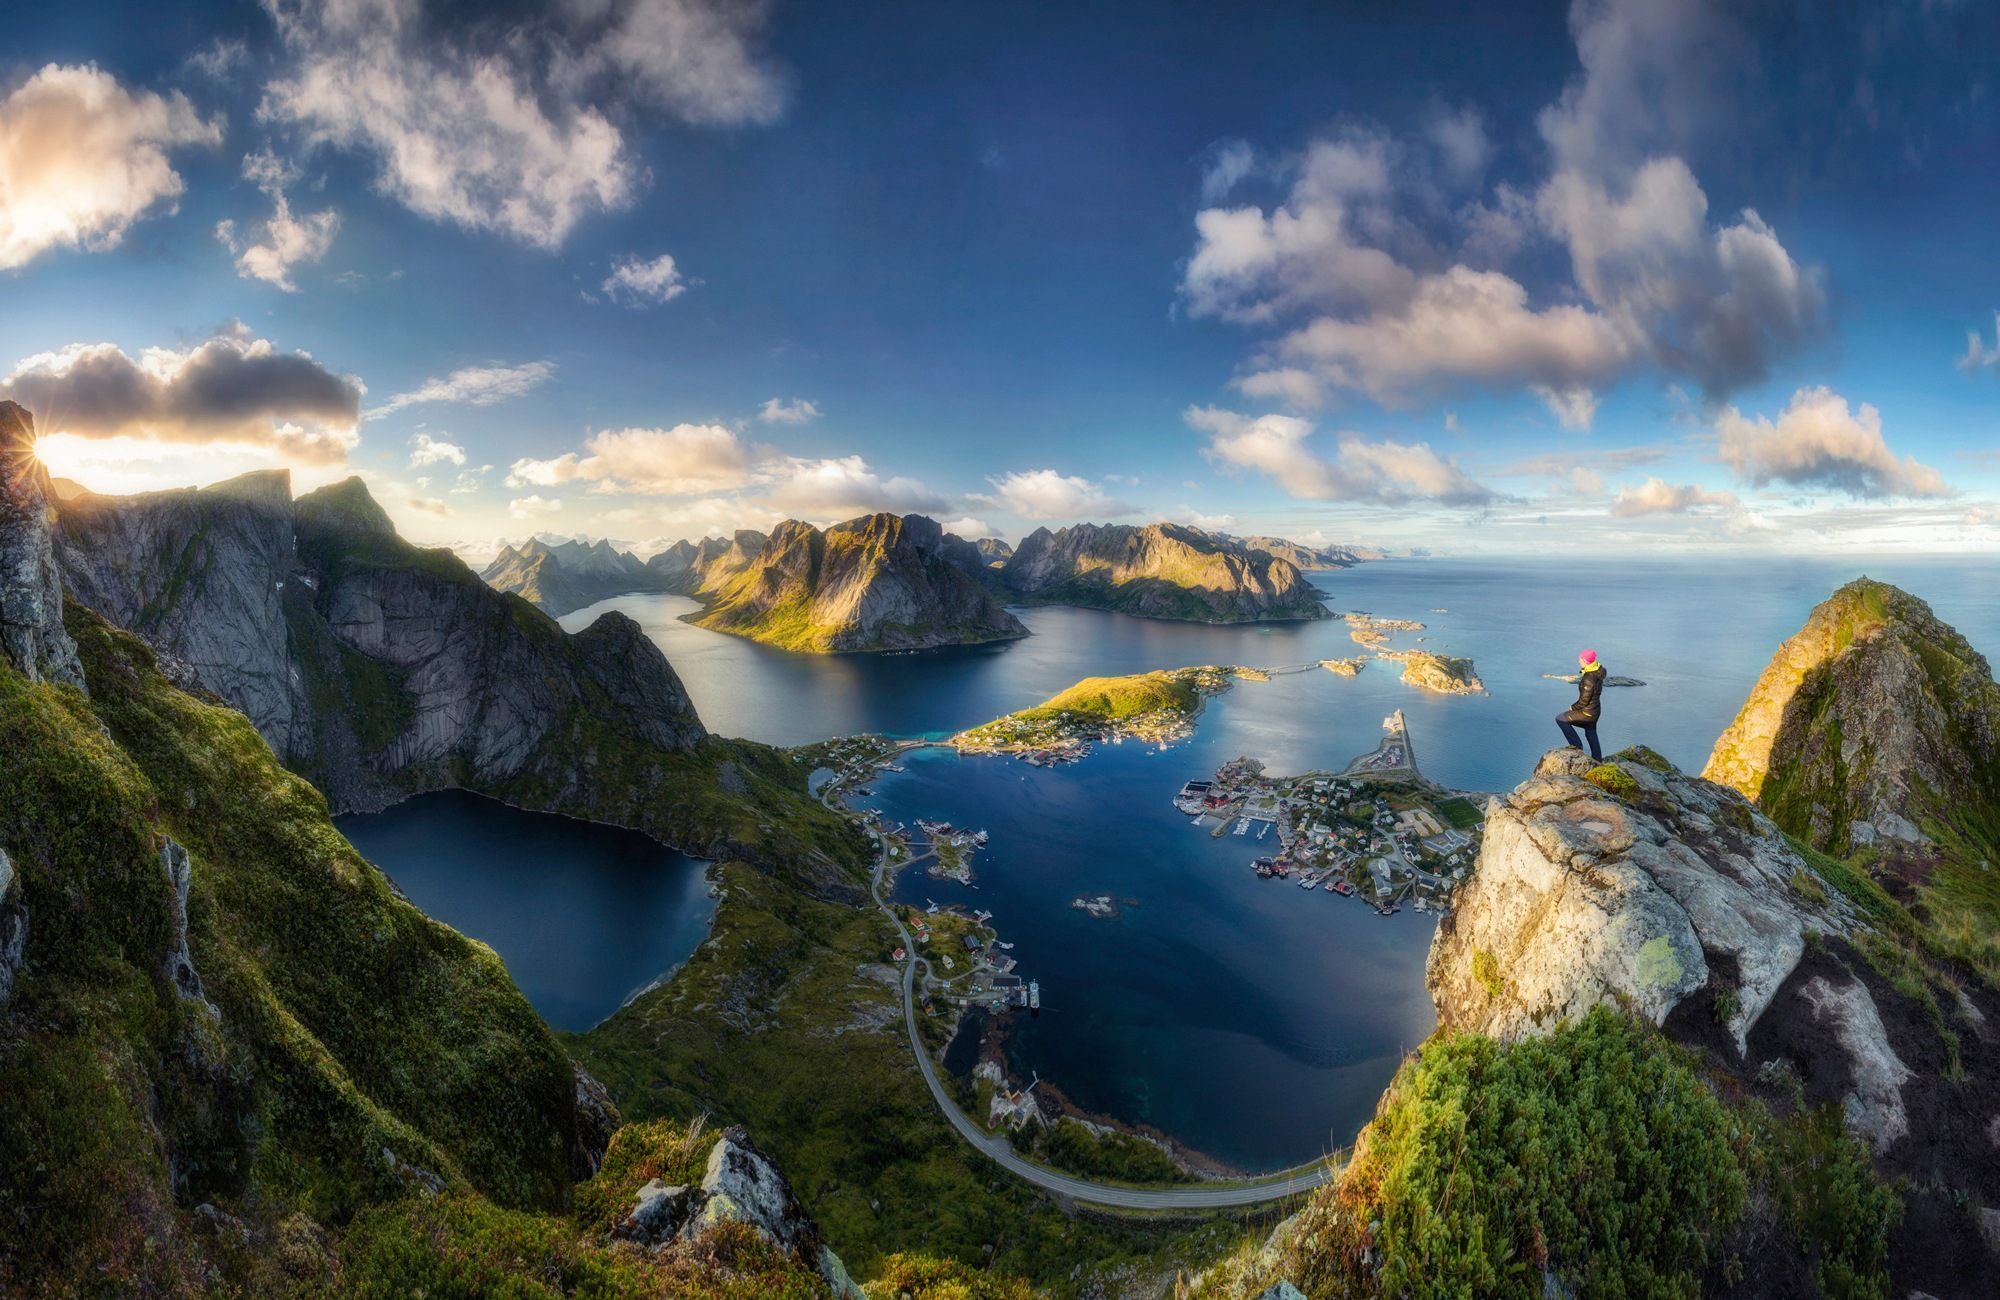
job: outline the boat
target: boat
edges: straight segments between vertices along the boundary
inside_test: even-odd
[[[1233,833],[1239,836],[1246,834],[1250,823],[1248,818],[1243,818],[1238,821]]]
[[[1038,1010],[1040,1005],[1039,986],[1038,981],[1030,981],[1028,988],[1028,1004],[1031,1010]]]

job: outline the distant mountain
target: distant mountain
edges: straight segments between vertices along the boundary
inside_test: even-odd
[[[551,545],[532,538],[519,548],[506,546],[479,576],[497,590],[519,594],[554,618],[603,599],[628,592],[665,590],[655,572],[629,553],[619,551],[604,539],[591,544],[578,540]]]
[[[1013,555],[1013,547],[1003,539],[989,537],[976,540],[973,545],[988,564],[1007,561]]]
[[[1301,620],[1329,616],[1320,596],[1290,561],[1249,547],[1231,538],[1180,525],[1162,523],[1143,526],[1081,524],[1054,532],[1042,527],[1023,541],[996,575],[1012,598],[1028,604],[1059,604],[1112,610],[1146,617],[1215,623]]]
[[[699,598],[711,596],[732,578],[750,568],[757,560],[770,540],[769,535],[753,530],[739,530],[727,538],[706,538],[700,542],[680,541],[646,561],[646,568],[664,584],[662,590]]]
[[[1231,538],[1252,550],[1261,550],[1286,561],[1302,571],[1317,571],[1349,568],[1360,562],[1386,558],[1387,552],[1373,547],[1339,546],[1315,547],[1281,538],[1265,536],[1243,536]]]
[[[880,651],[975,643],[1024,636],[1028,632],[959,562],[947,557],[947,540],[967,546],[926,516],[883,514],[848,521],[823,531],[800,521],[783,522],[733,576],[720,576],[749,552],[748,544],[734,544],[707,562],[691,562],[682,569],[699,594],[712,593],[710,608],[688,620],[701,627],[741,635],[789,649],[816,652]]]

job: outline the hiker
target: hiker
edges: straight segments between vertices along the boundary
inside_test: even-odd
[[[1590,755],[1601,763],[1602,757],[1597,734],[1597,725],[1601,710],[1601,696],[1606,676],[1594,650],[1586,649],[1579,654],[1580,675],[1578,681],[1578,698],[1571,708],[1557,716],[1558,725],[1569,747],[1581,748],[1576,728],[1580,726],[1587,740]]]

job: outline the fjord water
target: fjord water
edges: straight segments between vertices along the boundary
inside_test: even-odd
[[[449,790],[415,796],[381,813],[345,815],[334,820],[339,830],[425,913],[494,948],[536,1010],[556,1029],[584,1031],[616,1010],[628,995],[677,966],[704,940],[714,909],[701,862],[666,848],[637,831],[520,809],[469,792]]]
[[[1019,1025],[1011,1046],[1017,1070],[1047,1078],[1084,1107],[1154,1127],[1246,1170],[1289,1165],[1352,1139],[1399,1060],[1432,1026],[1421,970],[1432,927],[1424,915],[1379,918],[1356,903],[1251,876],[1254,837],[1208,838],[1167,804],[1178,784],[1237,754],[1255,755],[1280,773],[1337,765],[1374,745],[1384,714],[1403,709],[1425,774],[1455,789],[1508,790],[1558,738],[1550,718],[1571,699],[1571,687],[1541,675],[1571,671],[1577,648],[1597,648],[1609,670],[1649,684],[1607,692],[1602,737],[1609,748],[1645,742],[1686,769],[1698,769],[1775,648],[1834,587],[1864,571],[1920,594],[1979,647],[2000,648],[2000,572],[1988,561],[1759,559],[1735,561],[1397,560],[1316,576],[1334,609],[1421,620],[1428,628],[1392,641],[1474,658],[1490,696],[1445,698],[1402,686],[1395,664],[1371,664],[1352,680],[1317,670],[1239,686],[1212,703],[1195,737],[1162,753],[1136,745],[1103,746],[1086,763],[1050,770],[926,750],[878,783],[870,803],[897,820],[940,818],[992,832],[970,890],[905,873],[897,895],[988,908],[1026,975],[1042,982],[1044,1013]],[[1274,667],[1362,653],[1341,622],[1217,629],[1052,607],[1017,611],[1035,635],[1006,645],[895,656],[820,657],[789,654],[678,622],[692,600],[636,595],[603,602],[561,620],[576,631],[612,607],[636,617],[671,659],[711,729],[784,745],[862,731],[939,736],[1041,700],[1083,677],[1214,662]],[[1095,921],[1068,905],[1084,892],[1132,900],[1119,920]]]

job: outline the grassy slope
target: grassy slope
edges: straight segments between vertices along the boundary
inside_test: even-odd
[[[712,937],[674,980],[571,1043],[574,1051],[612,1090],[629,1117],[712,1115],[745,1126],[785,1169],[803,1201],[857,1277],[893,1268],[884,1255],[918,1250],[1049,1281],[1066,1278],[1074,1267],[1156,1248],[1167,1236],[1073,1220],[965,1146],[939,1115],[909,1053],[887,964],[895,934],[878,912],[816,902],[736,863],[721,868],[725,891]]]
[[[140,642],[72,606],[69,622],[85,661],[92,697],[0,672],[0,835],[22,876],[31,921],[26,961],[0,1041],[0,1132],[0,1282],[33,1278],[52,1292],[85,1278],[120,1277],[173,1289],[193,1277],[184,1210],[203,1199],[265,1225],[296,1210],[332,1224],[405,1188],[382,1151],[508,1206],[554,1208],[566,1202],[572,1107],[568,1061],[491,952],[404,905],[331,827],[321,795],[281,767],[241,714],[202,704],[166,685]],[[179,998],[163,974],[175,911],[157,847],[163,834],[182,842],[194,863],[189,917],[193,959],[221,1021]]]
[[[1037,706],[1014,715],[1029,720],[1045,720],[1069,714],[1096,721],[1116,721],[1165,709],[1186,713],[1193,713],[1199,702],[1195,688],[1182,674],[1160,671],[1119,677],[1089,677]]]

